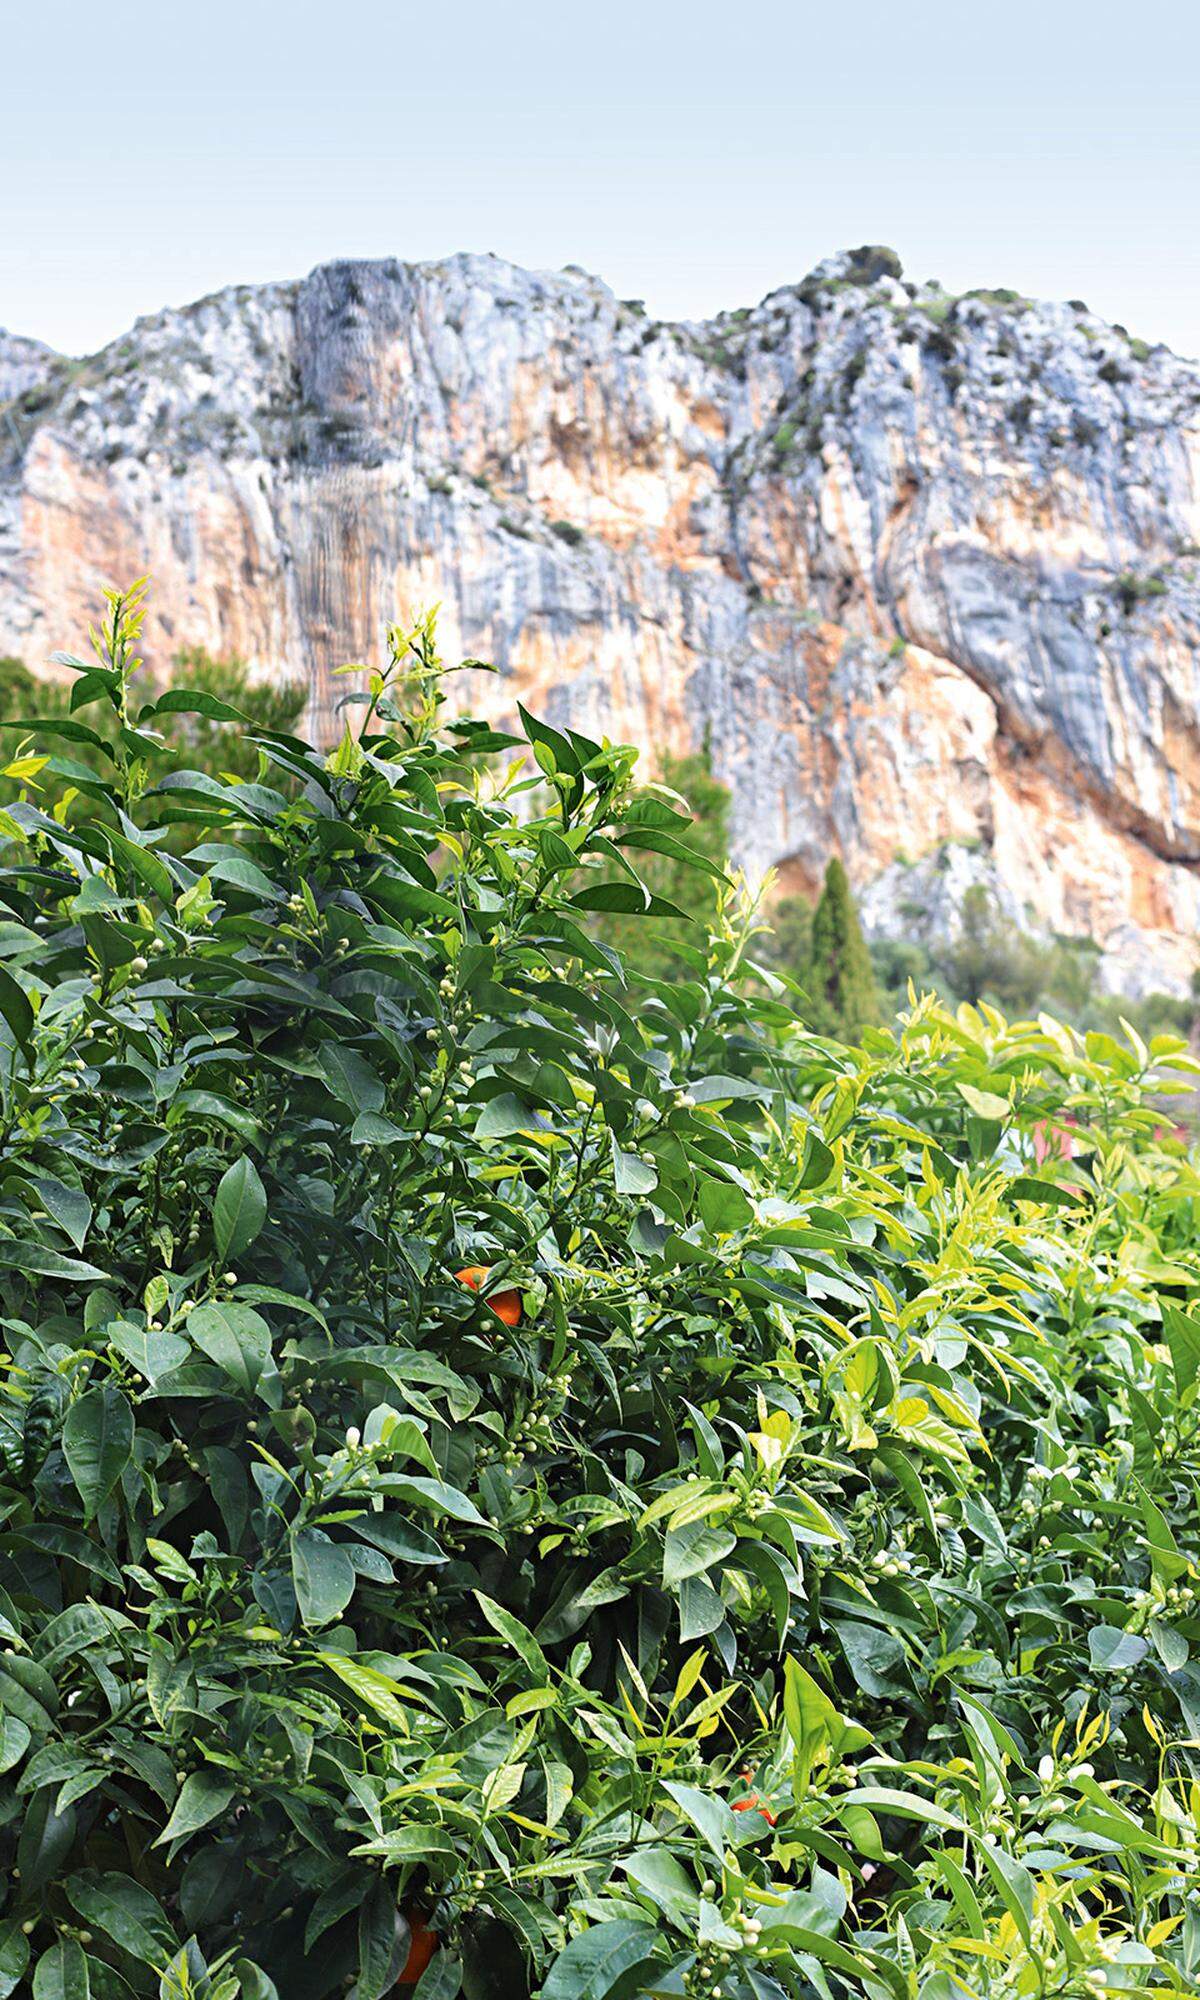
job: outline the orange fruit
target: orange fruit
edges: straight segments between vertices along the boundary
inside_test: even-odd
[[[408,1956],[398,1981],[399,1986],[414,1985],[424,1972],[439,1944],[438,1934],[427,1926],[422,1916],[410,1913],[408,1920],[410,1928],[410,1946]]]
[[[521,1294],[514,1288],[502,1290],[489,1297],[486,1302],[506,1326],[515,1328],[520,1322],[522,1315]],[[481,1290],[489,1278],[491,1266],[471,1265],[462,1269],[456,1273],[457,1280],[468,1288],[476,1291]]]

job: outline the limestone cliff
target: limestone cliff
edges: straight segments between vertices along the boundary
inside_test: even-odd
[[[890,252],[861,251],[830,260],[797,286],[704,324],[660,324],[583,272],[531,273],[487,257],[322,266],[303,282],[237,289],[138,323],[128,336],[82,364],[0,335],[0,648],[38,666],[88,620],[101,581],[152,573],[151,654],[193,643],[243,654],[265,673],[305,676],[318,727],[332,727],[335,664],[376,658],[389,621],[440,599],[445,650],[493,659],[504,671],[466,694],[499,715],[520,695],[546,715],[657,747],[711,743],[716,769],[733,788],[736,849],[751,872],[779,863],[784,885],[812,886],[832,849],[843,853],[877,931],[936,924],[970,880],[989,879],[1023,925],[1096,938],[1113,984],[1183,990],[1196,961],[1200,868],[1200,368],[1105,324],[1082,307],[906,285]]]

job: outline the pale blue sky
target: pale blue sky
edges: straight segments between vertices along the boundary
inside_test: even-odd
[[[60,0],[11,10],[0,33],[0,323],[78,353],[118,335],[136,315],[234,283],[295,276],[336,255],[423,257],[486,249],[541,268],[579,262],[662,316],[701,316],[798,278],[829,251],[866,240],[894,244],[911,276],[1082,299],[1141,336],[1200,354],[1200,120],[1200,10],[1192,0],[912,0],[905,6],[878,0],[609,0],[501,5],[459,0],[383,5],[374,0],[155,0]]]

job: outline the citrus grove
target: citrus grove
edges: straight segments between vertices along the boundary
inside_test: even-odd
[[[44,2000],[374,2000],[905,1999],[1200,1992],[1199,1184],[1168,1107],[1196,1067],[1182,1041],[1093,1036],[922,999],[853,1049],[804,1031],[755,951],[755,921],[716,863],[684,842],[680,801],[637,780],[634,753],[522,717],[518,734],[445,718],[432,623],[393,633],[390,667],[347,698],[345,736],[329,756],[200,688],[139,696],[140,590],[114,597],[65,707],[9,728],[0,888],[0,1850],[0,1993]],[[719,891],[711,935],[689,928],[640,878],[651,856],[707,868]],[[635,973],[605,940],[605,917],[680,928],[677,977]],[[224,773],[188,763],[191,722],[239,745]]]

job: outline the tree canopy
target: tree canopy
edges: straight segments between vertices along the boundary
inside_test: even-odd
[[[390,668],[348,695],[346,734],[329,756],[200,687],[137,693],[138,594],[117,598],[61,712],[12,746],[0,884],[0,1646],[0,2000],[316,2000],[415,1993],[418,2000],[941,2000],[1200,1991],[1200,1698],[1196,1483],[1200,1468],[1199,1181],[1155,1100],[1196,1068],[1180,1038],[1117,1039],[925,1000],[853,1049],[810,1032],[748,962],[754,923],[727,891],[687,978],[635,977],[593,927],[598,915],[673,921],[642,871],[680,858],[680,813],[637,779],[634,754],[522,714],[520,735],[443,717],[432,624],[393,633]],[[218,775],[189,763],[181,715],[236,732],[245,760]]]

